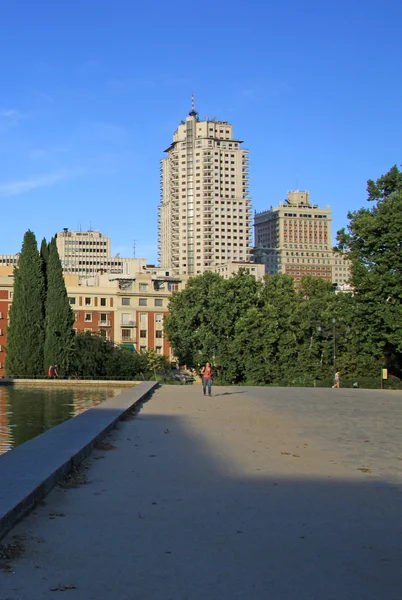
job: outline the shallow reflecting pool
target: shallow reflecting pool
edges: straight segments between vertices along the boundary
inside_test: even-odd
[[[0,455],[16,446],[71,418],[104,401],[112,398],[121,392],[124,388],[100,387],[76,387],[72,388],[48,387],[24,387],[0,386]]]

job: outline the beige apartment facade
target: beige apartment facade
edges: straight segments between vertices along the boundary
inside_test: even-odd
[[[332,247],[331,226],[332,217],[330,207],[323,208],[310,202],[310,192],[297,190],[288,193],[286,201],[267,211],[256,213],[254,222],[255,236],[254,258],[256,262],[264,264],[266,272],[272,275],[278,272],[286,273],[294,278],[296,282],[301,281],[302,277],[308,274],[314,277],[322,278],[340,285],[347,283],[350,277],[350,270],[349,263],[346,257],[333,251]]]
[[[169,300],[173,292],[182,290],[187,282],[187,277],[177,276],[165,271],[152,268],[130,276],[106,274],[94,276],[85,280],[76,278],[74,282],[66,279],[68,295],[75,314],[77,331],[90,331],[97,332],[108,340],[120,345],[124,345],[138,352],[154,349],[156,353],[171,356],[171,350],[163,329],[164,318],[168,312]]]
[[[14,255],[8,255],[4,254],[0,255],[0,267],[13,267],[18,265],[19,253],[18,253]]]
[[[133,273],[140,270],[146,263],[145,258],[124,258],[119,255],[111,257],[111,239],[104,234],[96,230],[78,231],[71,231],[66,227],[62,231],[57,233],[56,238],[57,247],[63,270],[63,273],[77,275],[81,277],[89,277],[103,272],[114,273]]]
[[[181,122],[174,134],[172,143],[165,151],[168,155],[161,161],[160,174],[160,202],[158,214],[158,241],[160,265],[176,272],[191,275],[201,274],[220,264],[230,261],[249,261],[251,254],[251,201],[249,197],[248,150],[242,148],[242,141],[233,137],[233,127],[227,121],[210,120],[200,121],[197,112],[193,109],[185,120]]]
[[[258,280],[262,280],[265,275],[265,266],[262,264],[257,264],[253,262],[247,262],[231,261],[214,267],[214,272],[220,275],[225,279],[229,279],[237,274],[241,271],[244,271],[254,276]]]
[[[106,340],[126,347],[137,352],[144,352],[154,348],[155,353],[173,358],[171,349],[164,331],[164,319],[168,311],[169,300],[173,292],[182,290],[189,279],[185,276],[176,276],[169,272],[150,267],[142,272],[127,276],[120,274],[102,274],[85,279],[77,275],[65,274],[65,281],[69,302],[74,314],[74,328],[76,332],[89,332],[100,335]],[[4,377],[7,340],[7,329],[9,317],[9,308],[12,303],[14,278],[12,267],[0,267],[0,377]]]

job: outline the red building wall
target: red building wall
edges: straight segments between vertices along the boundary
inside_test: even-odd
[[[7,335],[8,317],[9,307],[11,303],[8,290],[0,290],[0,377],[5,377],[5,372],[4,367],[6,354],[5,349],[7,342]]]

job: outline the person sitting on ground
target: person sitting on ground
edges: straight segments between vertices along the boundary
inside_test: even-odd
[[[50,365],[48,371],[48,378],[52,379],[57,378],[58,378],[58,373],[57,371],[58,365]]]

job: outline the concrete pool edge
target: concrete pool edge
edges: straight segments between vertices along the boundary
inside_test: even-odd
[[[144,382],[135,380],[103,380],[81,379],[5,379],[0,379],[0,386],[22,387],[39,386],[71,387],[82,386],[89,387],[93,386],[100,387],[126,387],[130,388]]]
[[[63,476],[90,454],[95,443],[104,438],[122,417],[133,407],[145,401],[159,385],[159,382],[140,382],[128,390],[123,391],[112,399],[86,411],[75,417],[70,419],[0,456],[0,540],[44,498]]]

